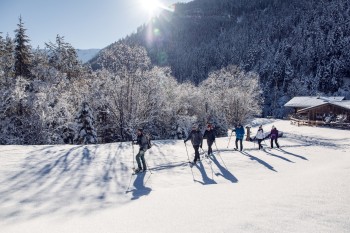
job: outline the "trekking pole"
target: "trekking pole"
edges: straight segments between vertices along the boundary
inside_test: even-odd
[[[150,172],[150,174],[153,174],[149,166],[148,165],[147,161],[145,159],[145,163],[147,167]]]
[[[187,149],[187,145],[185,141],[185,145],[188,158],[188,163],[191,164],[190,160],[189,157],[188,150]],[[196,181],[193,173],[192,166],[193,165],[189,166],[191,167],[191,171],[193,180],[195,182]]]
[[[228,170],[226,165],[224,161],[221,156],[220,151],[218,149],[216,142],[214,141],[216,148],[217,151],[220,158],[224,165],[226,169],[227,170]]]
[[[265,139],[263,140],[266,146],[267,147],[268,147],[267,143],[266,143]]]
[[[220,156],[220,151],[219,151],[215,140],[214,142],[215,146],[218,153]]]
[[[132,140],[131,139],[132,145],[132,152],[133,162],[133,166],[132,170],[135,171],[135,160],[134,156],[135,158],[134,153],[134,145]],[[128,193],[130,188],[132,178],[132,174],[130,177],[129,184],[127,188],[126,193]]]
[[[135,170],[135,162],[134,149],[134,144],[132,140],[132,148],[133,162],[133,168],[131,169]]]
[[[202,151],[205,157],[208,158],[208,155],[207,157],[206,153],[202,147],[199,148],[202,150]]]
[[[228,148],[232,135],[232,131],[231,134],[229,138],[229,141],[227,147]]]
[[[189,153],[188,155],[187,145],[185,141],[185,146],[188,158],[189,163],[190,162]]]

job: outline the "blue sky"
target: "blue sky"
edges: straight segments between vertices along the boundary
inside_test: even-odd
[[[140,0],[0,0],[0,31],[3,37],[8,33],[13,39],[14,31],[17,27],[19,16],[21,15],[30,40],[33,48],[37,47],[44,48],[44,43],[50,41],[54,42],[57,34],[64,37],[66,42],[70,43],[74,47],[78,49],[102,48],[136,31],[137,27],[146,22],[149,18],[149,13]],[[158,0],[167,5],[178,2],[188,2],[191,0]],[[142,0],[146,2],[151,0]]]

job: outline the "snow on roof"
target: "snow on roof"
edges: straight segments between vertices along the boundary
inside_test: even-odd
[[[304,108],[316,106],[326,103],[333,102],[331,103],[338,102],[342,102],[344,98],[345,97],[327,97],[309,96],[303,96],[299,97],[295,97],[293,98],[283,106],[288,107],[297,107]]]
[[[338,97],[319,97],[320,99],[324,99],[325,101],[332,102],[336,102],[343,101],[345,97],[340,97],[342,96]]]
[[[334,103],[333,101],[333,104],[339,106],[350,110],[350,100],[344,100],[340,102],[336,102]]]

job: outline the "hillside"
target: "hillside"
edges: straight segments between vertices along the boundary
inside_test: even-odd
[[[204,0],[196,0],[189,3],[176,5],[174,13],[165,12],[149,23],[140,27],[136,33],[126,38],[125,42],[140,44],[146,47],[153,64],[171,67],[173,75],[181,82],[188,81],[198,84],[207,78],[209,73],[231,64],[237,65],[247,71],[259,73],[264,91],[263,96],[265,101],[264,114],[280,117],[284,115],[283,104],[295,95],[344,95],[350,98],[348,81],[350,77],[350,70],[349,66],[350,58],[350,7],[347,0],[325,1],[303,1],[295,0],[289,1],[259,0],[250,1],[234,0],[220,0],[216,1]]]
[[[255,120],[253,129],[254,133],[261,122],[267,132],[273,124],[284,133],[285,137],[280,139],[281,149],[258,151],[252,142],[244,142],[245,149],[243,153],[233,151],[233,137],[227,149],[229,137],[217,138],[217,143],[220,153],[216,152],[211,161],[205,160],[191,169],[187,164],[186,148],[182,140],[154,141],[154,146],[147,153],[146,158],[151,172],[131,177],[133,162],[133,148],[128,142],[82,146],[0,146],[0,221],[1,232],[33,232],[37,233],[46,232],[171,232],[260,232],[347,232],[349,228],[350,204],[349,165],[350,139],[348,131],[336,129],[292,126],[288,121],[264,120]],[[187,148],[192,158],[193,149],[187,142]]]
[[[97,53],[101,50],[99,49],[78,49],[76,50],[77,54],[79,60],[83,62],[81,63],[85,63],[87,62],[95,56],[97,55]]]

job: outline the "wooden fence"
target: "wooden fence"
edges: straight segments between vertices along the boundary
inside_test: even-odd
[[[290,117],[291,124],[299,126],[304,126],[302,125],[311,126],[326,126],[330,127],[346,129],[350,129],[350,123],[348,122],[331,122],[327,123],[323,121],[316,121],[305,119],[298,119],[294,117]]]

